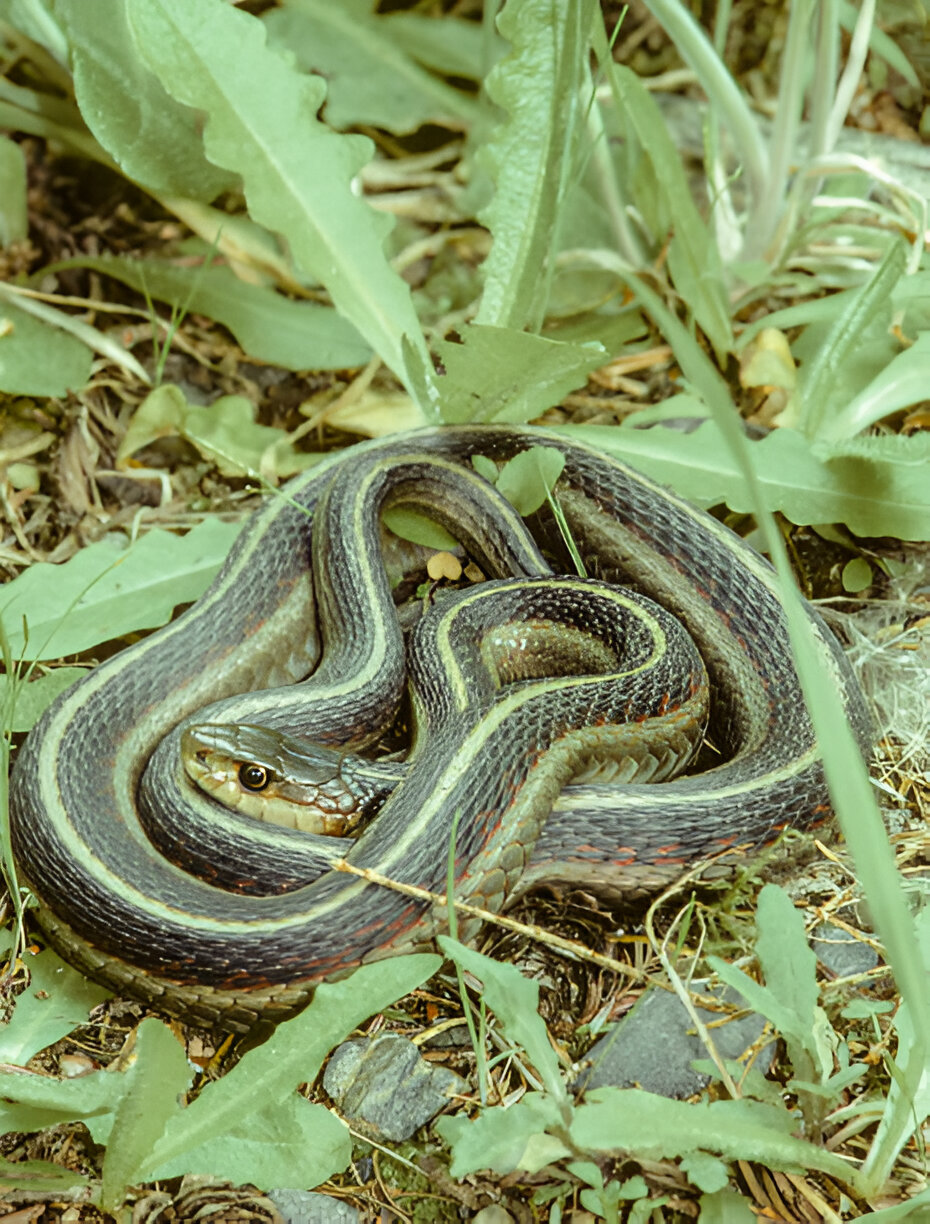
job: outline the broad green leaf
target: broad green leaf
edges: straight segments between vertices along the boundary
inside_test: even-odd
[[[58,328],[37,318],[9,302],[0,299],[0,392],[17,395],[65,397],[69,392],[83,389],[90,375],[92,355],[87,346]]]
[[[756,1161],[772,1169],[816,1168],[847,1183],[855,1176],[848,1163],[834,1154],[792,1135],[797,1120],[786,1110],[746,1100],[687,1103],[632,1089],[601,1088],[587,1094],[584,1104],[577,1108],[568,1129],[574,1143],[588,1152],[621,1152],[647,1159],[673,1158],[697,1152],[713,1153],[724,1158]]]
[[[833,415],[825,419],[818,435],[826,440],[852,437],[891,414],[925,401],[930,383],[930,332],[924,330],[912,345],[895,356],[875,378]]]
[[[681,1168],[693,1185],[705,1192],[717,1192],[721,1190],[727,1185],[729,1178],[727,1167],[722,1161],[705,1153],[693,1153],[682,1158]]]
[[[548,1099],[559,1108],[568,1100],[557,1057],[549,1040],[545,1024],[538,1012],[539,998],[538,984],[525,977],[513,965],[495,961],[447,936],[440,935],[438,941],[443,953],[462,969],[472,974],[482,982],[481,999],[494,1013],[508,1040],[525,1051],[546,1086]]]
[[[317,463],[318,456],[297,451],[281,430],[259,424],[255,419],[257,409],[243,396],[225,396],[208,406],[188,404],[184,413],[183,435],[206,457],[214,460],[220,472],[226,475],[260,475],[267,479],[287,478]]]
[[[69,39],[75,96],[89,129],[126,175],[157,195],[179,195],[209,201],[235,184],[235,175],[221,172],[204,157],[197,114],[171,97],[141,57],[127,19],[125,0],[56,0],[55,14],[62,23]]]
[[[440,341],[435,345],[447,375],[439,382],[443,419],[448,424],[499,422],[524,423],[560,401],[566,393],[584,385],[589,372],[605,364],[610,354],[599,344],[568,343],[530,334],[507,327],[475,325],[462,329],[463,343]]]
[[[668,250],[669,270],[678,292],[720,357],[732,347],[732,333],[721,260],[713,237],[697,211],[681,161],[658,105],[632,70],[622,64],[612,64],[611,81],[620,110],[634,131],[644,155],[649,159],[672,231]],[[667,237],[663,234],[656,237],[662,242]]]
[[[712,1194],[703,1194],[700,1200],[700,1214],[697,1224],[756,1224],[758,1218],[746,1199],[735,1190],[721,1190]]]
[[[858,536],[890,535],[903,540],[930,540],[930,484],[925,477],[930,456],[930,438],[922,434],[859,438],[813,446],[796,430],[781,428],[747,448],[767,509],[781,511],[789,520],[802,525],[843,522]],[[643,430],[596,426],[558,427],[554,431],[572,441],[587,442],[624,461],[690,499],[706,506],[722,502],[738,513],[755,511],[742,474],[724,443],[717,424],[709,421],[690,434],[663,428]]]
[[[205,114],[204,145],[208,158],[219,167],[241,174],[252,219],[285,236],[297,262],[325,286],[337,307],[414,394],[425,392],[429,401],[420,405],[433,417],[432,368],[407,284],[389,265],[382,245],[391,220],[375,211],[352,189],[356,174],[371,157],[372,145],[365,137],[336,135],[315,117],[326,96],[322,78],[304,76],[265,46],[265,28],[256,18],[219,0],[189,0],[183,7],[170,0],[127,0],[130,23],[145,57],[171,95]]]
[[[0,1125],[4,1130],[27,1129],[9,1121],[18,1106],[48,1114],[45,1126],[54,1122],[79,1119],[111,1111],[116,1106],[123,1092],[122,1076],[99,1071],[70,1079],[60,1079],[28,1071],[0,1070],[0,1095],[5,1103],[0,1109]]]
[[[485,1109],[473,1120],[463,1114],[444,1116],[435,1121],[435,1129],[452,1149],[451,1175],[460,1179],[485,1168],[502,1175],[518,1170],[532,1173],[568,1155],[570,1150],[562,1140],[547,1131],[563,1123],[560,1105],[545,1093],[530,1092],[509,1108],[493,1107]]]
[[[202,594],[218,571],[242,525],[238,523],[225,523],[210,517],[182,537],[159,530],[151,531],[128,547],[125,537],[114,533],[85,548],[63,564],[36,563],[5,587],[0,612],[14,658],[59,658],[84,651],[129,632],[166,624],[177,605],[190,602]],[[29,624],[28,647],[22,630],[24,617]]]
[[[420,954],[393,958],[361,967],[345,980],[319,985],[309,1006],[294,1018],[279,1025],[267,1042],[245,1054],[236,1068],[221,1080],[206,1085],[198,1097],[172,1125],[170,1133],[155,1145],[146,1163],[146,1172],[163,1167],[195,1147],[234,1131],[242,1134],[249,1119],[288,1098],[300,1082],[313,1081],[327,1053],[352,1032],[358,1023],[404,996],[437,971],[442,961],[436,955]]]
[[[326,0],[292,0],[288,7],[271,10],[263,19],[269,31],[271,46],[291,53],[304,71],[323,75],[327,82],[326,120],[338,129],[367,123],[402,135],[430,122],[457,129],[469,125],[478,109],[474,98],[450,86],[423,69],[392,38],[393,22],[372,14],[370,0],[340,0],[339,5]]]
[[[46,1048],[86,1021],[92,1008],[110,996],[110,991],[90,981],[66,963],[50,948],[38,953],[26,951],[23,960],[30,974],[30,985],[18,995],[9,1021],[0,1028],[0,1062],[22,1067],[39,1051]],[[11,940],[9,932],[5,932],[5,951],[9,951]]]
[[[779,1032],[792,1038],[797,1034],[799,1019],[789,1000],[784,1000],[768,986],[761,985],[743,971],[716,956],[708,956],[708,963],[722,980],[742,995],[749,1007],[763,1015],[770,1020]]]
[[[809,1031],[813,1025],[819,997],[816,972],[816,956],[806,936],[803,916],[783,889],[773,884],[766,884],[758,897],[756,918],[757,926],[756,952],[767,987],[776,994],[783,1005],[793,1010],[803,1033]]]
[[[516,455],[505,464],[495,482],[499,491],[506,497],[522,516],[526,517],[540,508],[554,488],[564,468],[565,458],[561,452],[551,447],[538,447],[534,446]]]
[[[486,92],[508,115],[478,156],[496,186],[493,202],[479,215],[494,236],[491,251],[483,266],[485,285],[476,320],[479,324],[537,330],[542,322],[558,239],[559,214],[578,167],[578,153],[590,86],[587,70],[588,41],[594,10],[592,0],[528,0],[505,6],[498,19],[498,29],[511,44],[511,50],[494,68],[486,80]]]
[[[28,229],[26,194],[26,162],[21,146],[6,136],[0,136],[0,248],[27,237]]]
[[[154,1018],[147,1018],[136,1028],[130,1066],[121,1076],[124,1090],[116,1110],[102,1169],[102,1205],[114,1211],[123,1202],[126,1187],[142,1179],[140,1170],[153,1145],[159,1140],[172,1119],[181,1111],[180,1097],[189,1088],[193,1075],[182,1046],[166,1024]]]
[[[15,693],[15,701],[10,719],[10,731],[23,732],[31,729],[44,711],[58,695],[87,673],[87,669],[80,667],[62,667],[34,677],[27,682],[11,686],[10,676],[0,676],[0,708],[4,708],[6,701]]]
[[[899,280],[903,277],[906,263],[906,247],[903,240],[891,245],[867,282],[851,296],[810,361],[801,366],[797,396],[798,410],[797,426],[810,438],[835,436],[830,421],[830,412],[835,406],[832,396],[834,385],[840,372],[861,343],[862,332],[882,310],[886,310]]]
[[[401,538],[420,545],[438,550],[449,550],[455,548],[458,543],[450,533],[422,513],[396,506],[383,512],[382,517],[386,526]]]
[[[439,18],[410,10],[390,13],[380,18],[393,42],[415,60],[443,75],[480,81],[504,50],[504,44],[487,25],[455,16],[446,11]],[[485,62],[486,55],[491,62]]]
[[[284,1186],[314,1187],[349,1166],[352,1150],[352,1139],[347,1126],[322,1105],[312,1104],[295,1092],[275,1104],[249,1116],[247,1121],[185,1151],[152,1171],[148,1176],[158,1178],[181,1176],[188,1173],[211,1176],[238,1184],[246,1181],[266,1190]]]
[[[117,464],[122,466],[129,456],[160,438],[178,436],[188,440],[206,458],[215,463],[221,473],[228,476],[260,476],[271,481],[293,475],[318,461],[315,455],[297,451],[283,431],[257,423],[255,406],[243,396],[223,396],[207,406],[188,403],[180,388],[172,384],[164,384],[151,392],[135,412],[118,450]]]
[[[143,293],[185,311],[206,315],[228,327],[247,356],[295,371],[351,368],[365,364],[371,358],[371,350],[351,325],[332,308],[312,302],[292,300],[268,287],[244,282],[230,268],[220,265],[185,266],[164,260],[104,256],[78,258],[53,265],[50,271],[73,267],[87,267],[113,277]]]
[[[19,1162],[0,1159],[0,1192],[4,1195],[40,1195],[53,1197],[64,1196],[67,1192],[89,1185],[89,1177],[48,1161],[29,1161]]]

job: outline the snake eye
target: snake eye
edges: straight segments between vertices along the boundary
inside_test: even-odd
[[[246,789],[253,792],[261,791],[269,784],[270,778],[269,771],[263,767],[254,763],[245,763],[239,767],[238,776],[241,785]]]

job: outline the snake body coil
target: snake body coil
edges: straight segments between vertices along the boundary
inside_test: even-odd
[[[15,765],[10,798],[14,856],[40,903],[40,923],[64,956],[90,974],[172,1013],[238,1030],[287,1015],[306,1001],[317,982],[371,958],[429,943],[439,919],[418,901],[329,868],[332,846],[234,814],[217,823],[206,800],[182,776],[178,743],[190,722],[255,722],[353,748],[370,743],[401,696],[405,671],[403,643],[380,558],[377,515],[386,504],[417,505],[448,525],[481,565],[519,599],[520,582],[548,573],[548,565],[516,515],[469,467],[472,454],[505,461],[533,444],[556,448],[566,459],[556,496],[574,537],[598,574],[628,583],[675,614],[696,643],[712,682],[714,739],[725,752],[718,767],[659,786],[570,786],[557,798],[564,777],[534,757],[501,782],[492,765],[511,733],[495,721],[471,725],[468,749],[439,751],[429,783],[403,784],[345,858],[405,883],[444,892],[450,824],[457,814],[456,872],[459,897],[498,909],[512,890],[545,878],[598,883],[617,892],[654,888],[700,858],[732,845],[759,846],[787,825],[808,826],[830,813],[822,767],[796,678],[773,571],[751,548],[715,520],[626,466],[550,432],[478,426],[421,431],[358,446],[326,459],[255,514],[210,590],[178,621],[105,662],[55,702],[27,738]],[[810,629],[844,710],[864,745],[870,732],[863,699],[834,638],[811,609]],[[138,815],[139,786],[149,761],[156,794],[167,794],[173,846]],[[327,711],[301,715],[293,701],[303,691],[327,694]],[[661,705],[685,707],[698,683],[691,673]],[[193,874],[180,865],[186,840],[201,864]],[[512,717],[528,721],[531,706],[514,697]],[[673,656],[661,628],[651,654]],[[557,578],[577,602],[585,583]],[[590,599],[623,601],[598,583]],[[556,547],[544,522],[545,548]],[[307,516],[313,517],[312,563]]]

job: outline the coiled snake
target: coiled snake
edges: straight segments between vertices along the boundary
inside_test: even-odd
[[[457,818],[455,873],[459,897],[498,910],[512,890],[544,878],[595,883],[616,892],[654,888],[696,860],[731,845],[759,846],[787,825],[808,826],[830,812],[822,769],[794,669],[772,569],[750,547],[714,519],[628,467],[553,432],[467,425],[393,436],[329,456],[256,512],[210,590],[177,621],[105,662],[57,700],[31,732],[15,763],[11,795],[12,846],[23,875],[40,902],[40,923],[59,950],[87,973],[172,1013],[238,1030],[285,1016],[304,1003],[318,981],[372,958],[428,943],[443,917],[420,902],[328,867],[335,853],[405,883],[443,893],[451,824]],[[414,636],[424,651],[412,704],[419,721],[409,774],[346,855],[346,842],[267,825],[213,803],[186,778],[179,747],[190,723],[255,723],[353,750],[371,742],[394,716],[405,683],[404,645],[379,551],[378,514],[386,504],[414,505],[446,525],[495,581],[438,602]],[[555,494],[575,541],[600,575],[622,578],[632,589],[560,576],[554,596],[540,579],[550,568],[519,517],[470,466],[473,454],[502,462],[532,445],[557,448],[566,460]],[[589,757],[620,756],[623,777],[635,777],[636,741],[643,725],[670,719],[672,730],[637,776],[658,776],[692,752],[683,727],[702,729],[703,669],[669,615],[650,620],[653,599],[687,627],[710,677],[713,733],[721,764],[661,785],[563,785]],[[869,725],[861,693],[832,634],[811,608],[809,625],[842,707],[865,745]],[[559,681],[536,658],[536,640],[563,616],[582,659]],[[149,760],[154,814],[139,815],[139,785]],[[507,643],[518,639],[530,664],[510,664]],[[559,550],[542,514],[543,550]],[[653,690],[640,683],[647,666],[658,670]],[[631,646],[633,659],[620,662],[621,638]]]

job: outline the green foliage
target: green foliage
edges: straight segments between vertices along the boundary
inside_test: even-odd
[[[534,335],[512,328],[477,324],[463,330],[462,343],[437,342],[437,351],[445,370],[445,377],[440,383],[444,420],[450,424],[491,421],[521,423],[539,415],[584,381],[588,373],[602,365],[609,354],[599,342],[573,344]]]
[[[432,370],[407,286],[388,265],[382,245],[390,223],[353,192],[351,181],[372,155],[372,144],[363,137],[337,135],[315,118],[326,92],[321,77],[304,77],[264,45],[264,30],[250,15],[213,0],[195,0],[181,7],[170,0],[126,0],[129,23],[140,55],[175,99],[208,115],[203,135],[205,155],[215,165],[241,176],[251,216],[286,238],[298,264],[328,289],[335,304],[380,355],[411,386],[429,388]]]
[[[593,0],[528,0],[505,6],[498,19],[498,27],[513,49],[494,67],[485,84],[489,97],[509,114],[482,151],[482,164],[495,185],[494,200],[480,216],[494,236],[494,243],[483,267],[484,289],[476,321],[481,324],[538,331],[543,320],[565,201],[578,171],[579,142],[584,129],[587,42],[594,11]]]
[[[182,1103],[193,1076],[180,1045],[168,1027],[156,1019],[143,1020],[122,1060],[123,1072],[101,1071],[62,1081],[22,1070],[0,1070],[0,1093],[5,1101],[0,1118],[5,1130],[33,1130],[65,1121],[84,1119],[97,1142],[107,1143],[100,1202],[112,1211],[122,1203],[128,1186],[144,1180],[193,1172],[270,1187],[292,1184],[315,1185],[348,1165],[352,1150],[347,1128],[326,1109],[295,1095],[297,1084],[314,1079],[327,1053],[368,1016],[383,1009],[425,981],[440,965],[439,957],[429,955],[400,957],[361,968],[342,982],[320,986],[307,1010],[281,1024],[266,1043],[248,1052],[224,1079],[206,1084],[192,1103]]]
[[[26,191],[26,162],[21,147],[6,136],[0,136],[0,248],[25,238],[28,231]]]
[[[542,1085],[508,1108],[490,1107],[471,1120],[461,1115],[441,1118],[435,1127],[452,1148],[452,1175],[462,1177],[486,1167],[502,1175],[519,1169],[532,1174],[553,1161],[581,1154],[623,1155],[644,1160],[678,1158],[694,1184],[707,1193],[718,1193],[726,1183],[725,1161],[741,1159],[758,1161],[773,1169],[819,1168],[842,1181],[855,1184],[855,1173],[844,1160],[815,1144],[796,1137],[797,1119],[784,1105],[747,1099],[688,1104],[632,1089],[603,1088],[587,1093],[582,1104],[575,1104],[565,1092],[557,1060],[538,1010],[538,989],[515,971],[441,936],[442,951],[481,982],[481,1000],[493,1011],[503,1036],[524,1050]],[[759,953],[774,977],[770,992],[751,983],[787,1023],[794,1046],[810,1066],[810,1035],[796,1039],[804,1016],[814,1016],[817,993],[809,949],[796,967],[790,960],[799,950],[796,939],[781,940],[782,930],[792,903],[773,885],[759,914]],[[569,1164],[569,1168],[603,1198],[607,1190],[590,1160]],[[773,993],[788,985],[787,1000]],[[735,973],[741,984],[746,975]]]
[[[22,956],[22,961],[29,974],[29,984],[16,998],[12,1013],[0,1029],[0,1063],[23,1066],[37,1053],[51,1045],[87,1019],[88,1011],[109,996],[109,992],[86,978],[63,961],[50,948],[37,953],[28,949]],[[12,956],[13,939],[8,930],[0,933],[0,948],[5,956]]]
[[[9,394],[44,396],[65,396],[69,390],[83,387],[89,376],[91,365],[91,354],[87,347],[72,336],[0,296],[0,319],[5,334],[0,334],[0,390]]]
[[[275,482],[280,478],[293,475],[316,463],[316,457],[297,451],[281,431],[255,422],[256,411],[251,402],[241,396],[222,396],[208,406],[189,403],[178,386],[168,384],[153,390],[135,412],[118,450],[117,462],[120,466],[132,455],[158,439],[177,436],[189,442],[225,476],[249,475]]]
[[[263,18],[272,47],[293,56],[304,71],[318,73],[327,79],[326,121],[338,130],[367,123],[403,135],[431,122],[453,128],[469,126],[478,116],[478,107],[473,97],[446,84],[417,63],[416,47],[403,38],[405,26],[374,16],[369,0],[343,0],[338,6],[323,0],[294,0],[288,7],[270,10]],[[449,74],[455,72],[453,46],[457,39],[477,33],[474,23],[453,19],[448,21],[420,23],[434,30],[437,36],[431,44],[431,60],[440,60]],[[464,75],[477,76],[476,66]]]
[[[927,396],[928,340],[925,192],[834,148],[869,43],[903,75],[916,79],[903,53],[871,26],[871,6],[791,4],[774,126],[765,131],[714,46],[681,2],[653,0],[650,6],[707,94],[704,198],[696,200],[664,114],[637,77],[612,61],[594,0],[508,0],[495,31],[453,18],[374,13],[372,4],[298,0],[256,18],[223,0],[0,0],[1,38],[28,71],[0,80],[0,123],[126,174],[200,234],[194,270],[170,259],[70,261],[109,274],[178,309],[202,312],[229,327],[248,356],[293,370],[357,367],[375,352],[404,384],[425,420],[528,422],[644,336],[644,317],[671,347],[684,390],[659,413],[713,417],[693,433],[584,426],[584,437],[698,500],[759,514],[776,561],[782,546],[765,513],[776,509],[795,523],[842,522],[859,535],[930,539],[926,437],[856,435]],[[642,1219],[659,1205],[640,1179],[606,1180],[595,1156],[674,1157],[699,1190],[703,1222],[747,1219],[742,1202],[724,1189],[729,1159],[756,1159],[774,1168],[814,1168],[876,1194],[912,1130],[928,1116],[927,924],[906,913],[881,825],[861,817],[874,807],[856,746],[841,725],[798,622],[794,645],[845,832],[905,1001],[894,1018],[897,1043],[886,1110],[861,1172],[813,1142],[844,1089],[863,1075],[823,1014],[799,915],[778,889],[760,895],[758,956],[764,985],[719,962],[717,970],[777,1025],[787,1045],[807,1138],[782,1102],[748,1099],[691,1105],[605,1088],[578,1106],[568,1097],[529,982],[447,941],[445,951],[481,980],[502,1031],[525,1051],[542,1084],[512,1107],[441,1120],[457,1177],[481,1168],[535,1171],[559,1159],[582,1186],[582,1205],[606,1219]],[[141,1025],[126,1070],[65,1082],[8,1071],[1,1081],[8,1129],[82,1117],[107,1149],[101,1196],[115,1206],[133,1180],[195,1171],[268,1186],[319,1180],[348,1162],[347,1132],[329,1113],[292,1092],[358,1018],[421,979],[400,960],[320,991],[314,1006],[185,1107],[189,1073],[174,1037],[154,1020]],[[454,194],[444,221],[470,221],[477,201],[493,240],[479,301],[462,304],[452,337],[433,339],[444,373],[436,377],[410,290],[389,260],[390,221],[361,198],[357,181],[375,166],[371,141],[335,130],[363,122],[403,134],[429,122],[470,133],[467,195]],[[14,655],[65,656],[167,620],[176,604],[196,597],[214,574],[236,530],[210,520],[183,539],[153,531],[128,550],[110,536],[60,567],[34,566],[6,589],[3,619]],[[95,352],[147,382],[138,361],[84,321],[0,285],[0,391],[60,397],[87,384]],[[225,473],[288,474],[307,460],[236,396],[204,408],[165,386],[138,408],[121,447],[121,459],[161,436],[182,436]],[[78,1021],[95,994],[55,968],[54,1008],[41,995],[46,952],[0,1041],[16,1063]],[[777,431],[747,447],[721,369],[743,357],[745,390],[775,386],[786,393]],[[0,141],[0,240],[23,236],[25,187],[19,146]],[[527,513],[552,490],[551,449],[506,466],[497,483]],[[71,675],[62,669],[17,688],[13,727],[26,728]],[[0,1169],[3,1185],[63,1190],[77,1179],[52,1165]],[[787,354],[748,362],[761,328],[780,330]],[[874,1215],[891,1221],[927,1206],[923,1196]],[[433,72],[485,83],[478,97],[447,84]],[[855,33],[842,77],[838,57],[840,24]],[[606,90],[596,97],[588,60],[593,46]],[[851,562],[843,579],[853,589],[872,575]],[[877,1114],[882,1102],[867,1096],[847,1116]],[[241,188],[250,215],[228,215]],[[305,300],[322,286],[334,306]],[[204,267],[207,247],[228,262]]]
[[[356,331],[332,308],[312,302],[288,299],[268,286],[244,282],[228,266],[203,264],[192,273],[189,266],[159,259],[131,259],[113,255],[75,258],[50,266],[49,273],[82,266],[114,278],[155,299],[207,316],[227,326],[245,352],[254,359],[295,371],[350,368],[366,363],[372,352]]]
[[[79,551],[70,561],[58,565],[36,563],[4,588],[4,601],[0,612],[14,657],[27,659],[54,658],[75,654],[134,630],[157,627],[167,622],[178,605],[193,600],[206,589],[222,563],[242,525],[208,518],[181,538],[164,531],[152,530],[129,546],[125,538],[113,533]],[[28,642],[22,630],[24,618],[28,623]],[[68,609],[67,619],[62,620],[62,609]]]
[[[119,0],[56,0],[54,12],[68,41],[75,97],[83,121],[127,177],[157,194],[186,196],[209,201],[235,184],[235,175],[219,169],[205,157],[196,113],[169,94],[135,48],[126,4]]]

